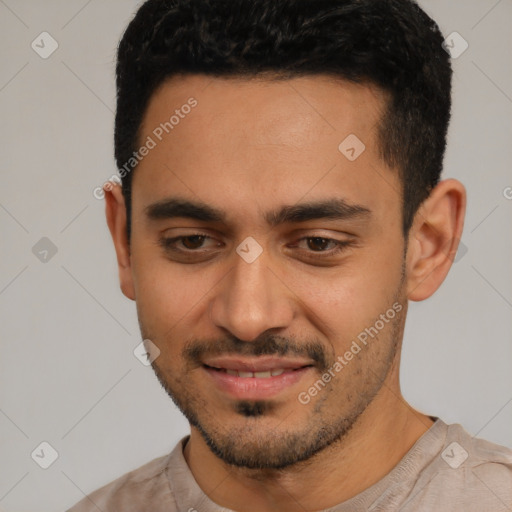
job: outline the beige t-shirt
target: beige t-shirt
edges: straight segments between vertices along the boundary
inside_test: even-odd
[[[401,460],[385,477],[369,488],[349,500],[328,509],[328,512],[390,512],[394,511],[407,512],[417,511],[426,512],[512,512],[512,450],[471,436],[458,424],[447,425],[439,419],[430,427]],[[66,512],[234,512],[211,501],[197,484],[183,456],[183,448],[187,440],[187,435],[176,446],[170,454],[160,457],[121,477],[84,498]]]

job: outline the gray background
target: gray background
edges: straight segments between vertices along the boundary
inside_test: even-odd
[[[123,297],[119,289],[115,256],[104,219],[104,202],[93,198],[93,191],[115,172],[112,144],[113,112],[115,107],[114,62],[116,45],[137,4],[126,0],[15,0],[0,0],[0,96],[2,185],[0,191],[1,255],[0,294],[1,361],[0,365],[0,509],[13,512],[63,510],[94,489],[153,458],[167,453],[189,428],[150,370],[132,354],[140,339],[134,304]],[[420,3],[439,23],[445,35],[458,31],[470,47],[454,60],[454,105],[444,177],[457,177],[467,186],[469,202],[463,239],[464,249],[438,294],[423,303],[411,303],[403,353],[402,380],[404,396],[418,409],[462,425],[472,434],[512,447],[512,239],[511,234],[512,188],[512,76],[510,64],[512,4],[510,0],[449,1],[427,0]],[[30,47],[44,30],[50,33],[60,47],[45,60]],[[48,469],[42,469],[30,455],[45,440],[60,455]],[[40,253],[48,248],[42,238],[49,238],[58,252]],[[39,448],[40,460],[50,455]]]

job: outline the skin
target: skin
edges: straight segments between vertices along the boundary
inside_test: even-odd
[[[463,228],[465,189],[453,178],[440,182],[417,212],[408,236],[407,253],[402,231],[401,186],[398,175],[379,158],[376,128],[387,97],[374,86],[350,84],[320,76],[277,81],[210,78],[199,75],[169,79],[153,94],[140,131],[141,142],[193,95],[199,104],[139,163],[133,177],[131,243],[127,243],[125,203],[119,185],[106,190],[106,215],[116,250],[122,292],[136,303],[142,334],[159,348],[160,354],[152,365],[160,381],[191,422],[191,434],[183,454],[199,486],[218,505],[243,512],[320,510],[350,499],[385,476],[433,423],[430,417],[413,409],[400,395],[399,360],[408,300],[421,301],[432,295],[442,283],[452,263]],[[194,347],[199,358],[221,353],[250,354],[270,346],[291,356],[309,357],[313,346],[320,356],[298,382],[268,400],[241,402],[219,390],[201,364],[184,349]],[[263,214],[288,205],[334,198],[364,207],[370,213],[346,219],[320,219],[269,226]],[[363,331],[396,303],[403,309],[308,402],[300,403],[298,394],[308,390]],[[225,221],[206,222],[187,218],[149,219],[145,208],[170,197],[199,201],[225,212]],[[352,163],[337,148],[348,134],[355,134],[367,147]],[[190,238],[177,244],[185,254],[166,250],[158,242],[163,237],[193,236],[198,231],[209,236],[202,246]],[[264,250],[254,262],[246,263],[235,250],[250,235]],[[332,242],[325,247],[319,238],[351,242],[334,256]]]

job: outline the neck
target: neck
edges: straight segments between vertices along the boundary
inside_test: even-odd
[[[290,512],[330,508],[353,497],[382,479],[401,459],[414,444],[433,424],[431,418],[412,409],[401,396],[399,389],[384,385],[379,393],[344,438],[312,457],[305,463],[279,470],[254,470],[228,465],[212,453],[197,430],[192,427],[190,439],[184,450],[184,456],[197,483],[213,502],[225,508],[247,512],[270,512],[286,510]]]

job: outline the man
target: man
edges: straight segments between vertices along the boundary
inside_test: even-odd
[[[438,26],[410,0],[150,0],[141,7],[124,35],[118,51],[115,152],[122,183],[106,186],[106,215],[116,250],[122,292],[135,302],[149,358],[160,382],[191,424],[191,432],[172,451],[90,494],[70,511],[229,511],[258,512],[319,510],[346,511],[495,511],[512,509],[512,450],[471,437],[464,429],[413,409],[400,395],[399,362],[408,302],[425,300],[438,289],[450,269],[463,228],[465,189],[457,180],[440,180],[450,109],[451,67]]]

